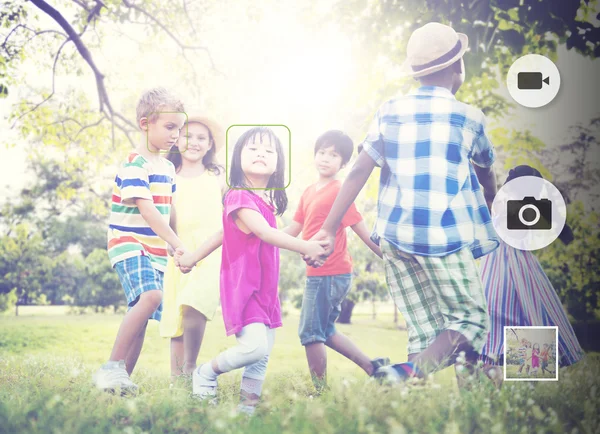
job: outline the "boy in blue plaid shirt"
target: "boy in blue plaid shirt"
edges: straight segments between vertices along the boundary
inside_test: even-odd
[[[386,276],[391,296],[406,320],[409,338],[408,349],[408,362],[379,368],[375,376],[395,381],[414,376],[421,377],[436,370],[455,363],[463,350],[467,362],[474,363],[487,337],[488,325],[485,297],[475,259],[494,250],[498,245],[488,209],[496,192],[495,176],[491,168],[496,155],[485,131],[485,117],[479,109],[455,100],[454,95],[464,81],[464,63],[462,58],[468,47],[467,36],[439,23],[429,23],[414,32],[409,41],[407,49],[406,75],[419,79],[421,87],[411,94],[388,101],[379,109],[371,125],[357,161],[346,179],[322,228],[313,239],[329,239],[332,247],[335,231],[346,211],[366,182],[375,166],[381,167],[377,222],[371,238],[380,244],[384,257]],[[323,258],[305,258],[310,265],[319,266]]]

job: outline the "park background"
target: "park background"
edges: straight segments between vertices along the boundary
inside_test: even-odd
[[[125,403],[88,391],[90,371],[106,359],[124,309],[122,289],[106,255],[106,229],[111,187],[119,163],[137,140],[135,106],[141,91],[161,84],[182,96],[189,114],[202,109],[227,127],[232,124],[285,124],[292,133],[292,181],[287,193],[291,204],[279,223],[281,228],[290,221],[303,189],[314,180],[313,147],[316,137],[329,128],[344,129],[358,146],[375,111],[385,100],[416,87],[416,82],[398,75],[410,32],[429,21],[445,22],[469,36],[471,50],[466,56],[467,80],[456,97],[482,109],[489,119],[489,132],[499,156],[495,169],[501,183],[512,166],[525,163],[537,168],[562,191],[569,208],[567,220],[576,235],[569,247],[557,242],[536,253],[564,305],[586,350],[597,351],[600,236],[598,219],[600,168],[598,83],[600,46],[599,9],[597,1],[547,0],[304,1],[188,0],[164,3],[153,0],[55,0],[1,0],[0,11],[0,311],[0,431],[42,431],[49,427],[71,431],[109,430],[150,431],[167,427],[182,432],[194,428],[226,431],[239,420],[231,417],[227,405],[235,402],[235,376],[226,380],[225,406],[209,410],[187,401],[185,390],[163,393],[168,387],[168,341],[159,339],[155,325],[151,326],[136,374],[150,394]],[[484,387],[469,394],[459,394],[448,369],[435,377],[438,389],[383,391],[364,383],[357,368],[340,358],[331,357],[332,393],[314,400],[302,352],[295,334],[305,266],[295,253],[283,252],[280,287],[286,318],[274,354],[262,418],[238,429],[245,433],[268,425],[273,432],[329,432],[347,425],[347,432],[466,431],[494,427],[499,433],[543,424],[558,432],[596,426],[598,357],[594,354],[557,385],[515,385],[494,392]],[[350,248],[354,263],[354,284],[339,325],[373,356],[388,355],[398,362],[406,357],[404,323],[389,300],[381,263],[350,233]],[[555,61],[561,73],[561,90],[553,102],[539,110],[519,107],[510,98],[503,80],[512,62],[527,53],[540,53]],[[378,175],[377,169],[356,203],[371,228],[374,223]],[[218,319],[207,330],[200,361],[229,345]],[[554,399],[571,393],[579,404],[575,406]],[[515,391],[524,404],[514,407]],[[183,422],[172,420],[178,410]]]

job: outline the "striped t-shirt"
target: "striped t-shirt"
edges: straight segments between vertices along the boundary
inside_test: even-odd
[[[176,189],[175,178],[175,168],[171,162],[162,157],[158,163],[150,162],[138,153],[131,153],[126,161],[120,168],[114,182],[108,233],[108,254],[113,268],[116,263],[131,257],[144,255],[149,257],[154,268],[164,273],[167,263],[167,243],[155,233],[144,219],[135,203],[135,199],[145,199],[152,200],[154,204],[167,223],[169,222],[172,199]]]

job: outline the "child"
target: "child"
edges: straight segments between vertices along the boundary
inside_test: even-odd
[[[221,230],[222,197],[225,187],[224,169],[217,162],[216,155],[224,143],[221,129],[214,121],[204,116],[189,117],[177,143],[167,158],[175,165],[178,199],[177,214],[172,213],[171,217],[172,227],[191,249],[195,249],[216,231]],[[196,367],[196,362],[203,338],[207,321],[212,319],[219,302],[219,282],[220,254],[211,254],[188,274],[182,274],[173,260],[169,261],[166,273],[163,306],[163,315],[160,324],[160,336],[171,338],[171,378],[181,375],[190,376]]]
[[[345,181],[321,230],[313,239],[329,239],[332,246],[335,233],[346,211],[364,185],[375,166],[381,167],[377,222],[372,237],[379,241],[385,262],[386,278],[391,295],[406,321],[409,337],[408,362],[377,369],[375,377],[396,382],[411,376],[419,377],[453,363],[460,352],[465,351],[466,361],[473,364],[486,339],[488,322],[484,294],[475,259],[495,249],[498,245],[485,198],[492,199],[496,192],[495,177],[491,167],[495,157],[493,148],[486,134],[484,114],[479,110],[456,100],[454,94],[464,81],[464,64],[462,57],[468,47],[467,37],[442,24],[430,23],[413,32],[408,44],[407,75],[418,78],[422,86],[413,93],[387,102],[377,112],[356,163]],[[308,258],[309,264],[318,264],[321,258]],[[484,188],[485,195],[481,192],[479,181]]]
[[[537,376],[537,374],[539,367],[539,358],[540,350],[539,345],[540,344],[536,343],[533,346],[532,351],[531,364],[533,376]]]
[[[256,127],[245,132],[236,142],[232,155],[229,184],[231,188],[225,195],[223,215],[223,230],[194,252],[176,256],[182,266],[191,266],[215,249],[222,241],[221,290],[221,307],[227,335],[235,334],[238,345],[223,352],[211,361],[200,366],[193,372],[193,393],[201,399],[210,399],[216,395],[217,378],[220,374],[244,367],[240,393],[241,397],[240,410],[251,414],[259,400],[268,362],[275,336],[274,329],[282,325],[280,303],[278,296],[279,262],[279,247],[305,254],[317,256],[324,253],[323,243],[299,240],[277,229],[275,214],[280,215],[286,210],[287,198],[284,188],[285,164],[283,149],[279,139],[270,128]]]
[[[369,239],[369,231],[353,203],[337,229],[335,240],[335,251],[320,268],[307,267],[306,289],[303,297],[299,333],[301,343],[305,348],[309,369],[315,385],[318,389],[325,385],[327,360],[325,346],[326,345],[353,361],[369,375],[387,361],[383,359],[371,360],[347,337],[336,330],[335,323],[341,311],[341,304],[351,288],[352,276],[352,260],[347,250],[346,227],[350,226],[369,248],[381,258],[381,252],[378,246]],[[293,222],[284,231],[295,237],[302,231],[302,239],[309,240],[321,226],[341,186],[341,182],[335,179],[337,174],[350,160],[353,150],[352,140],[341,131],[333,130],[324,133],[317,139],[314,151],[315,163],[319,176],[318,182],[308,187],[302,195]]]
[[[480,357],[486,364],[486,371],[493,367],[503,364],[502,356],[504,351],[503,332],[505,326],[558,326],[560,366],[569,366],[580,360],[584,355],[556,292],[533,252],[514,248],[501,241],[499,249],[484,258],[481,263],[481,274],[484,285],[491,324],[489,336]],[[510,170],[506,182],[521,176],[531,176],[542,177],[541,173],[530,166],[522,165]],[[558,238],[567,245],[573,240],[573,233],[569,226],[565,226]]]
[[[540,355],[541,361],[542,376],[545,372],[551,373],[549,374],[554,374],[554,372],[549,369],[548,369],[550,354],[550,348],[548,344],[544,344]]]
[[[519,364],[518,375],[520,376],[524,367],[526,362],[527,346],[527,341],[523,338],[521,341],[522,346],[518,349],[519,360]]]
[[[115,179],[108,233],[108,254],[112,265],[116,270],[126,295],[128,310],[119,329],[109,360],[93,375],[93,382],[99,388],[105,390],[121,389],[121,392],[136,392],[138,387],[129,379],[142,349],[148,318],[161,321],[163,276],[167,263],[167,243],[173,247],[182,250],[184,245],[169,226],[169,221],[172,204],[172,197],[175,192],[175,170],[172,164],[160,155],[161,151],[166,152],[176,143],[185,120],[183,104],[161,87],[142,94],[137,106],[137,122],[143,133],[138,146],[121,167]]]

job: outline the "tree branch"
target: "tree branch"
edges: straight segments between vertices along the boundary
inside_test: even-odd
[[[61,52],[64,47],[71,39],[66,39],[61,45],[58,50],[54,58],[52,70],[52,90],[50,94],[39,103],[29,110],[20,115],[13,123],[10,128],[14,128],[18,121],[30,113],[34,111],[49,100],[53,96],[55,92],[55,76],[57,63],[60,56]]]
[[[29,0],[37,7],[48,15],[61,26],[75,45],[82,58],[83,58],[92,70],[95,76],[100,106],[100,110],[103,111],[105,105],[112,118],[113,113],[113,109],[104,84],[104,76],[97,67],[89,51],[79,36],[72,27],[66,20],[60,12],[43,0]]]
[[[187,45],[181,42],[178,37],[169,30],[162,22],[157,19],[151,14],[141,7],[132,3],[128,0],[123,0],[123,4],[131,9],[136,10],[153,22],[159,27],[180,47],[182,51],[189,50],[200,50],[204,51],[207,55],[212,69],[218,72],[211,54],[208,48],[204,46],[197,46]],[[184,4],[184,10],[185,8],[185,2]]]

